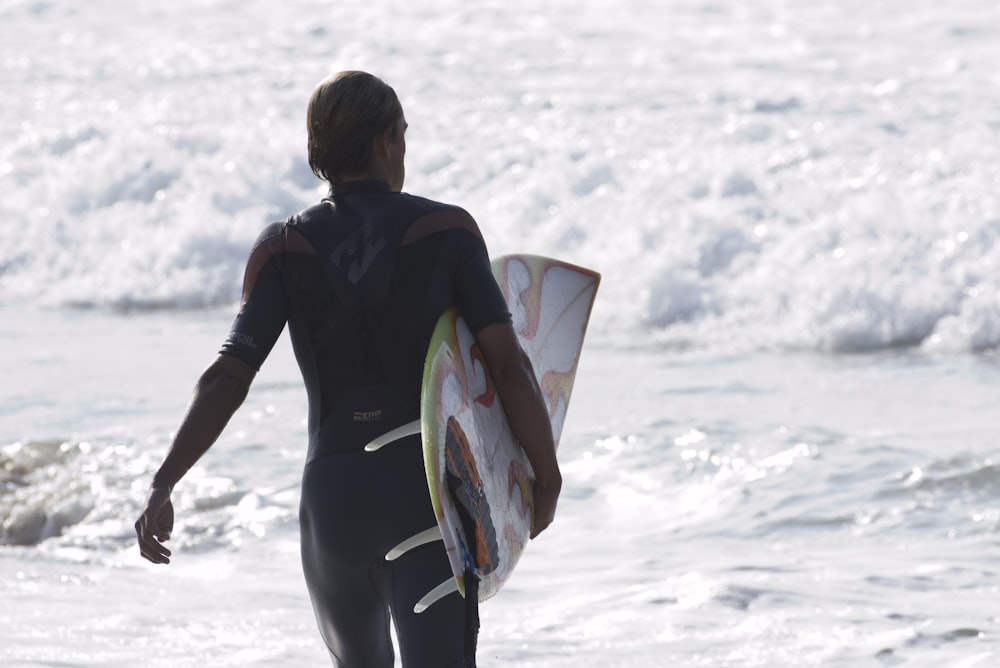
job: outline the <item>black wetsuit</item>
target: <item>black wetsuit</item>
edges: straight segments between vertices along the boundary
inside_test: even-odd
[[[509,312],[490,270],[486,249],[473,218],[459,208],[400,193],[377,181],[361,181],[335,186],[331,198],[263,231],[248,260],[241,311],[222,350],[259,369],[287,321],[309,398],[309,445],[303,477],[300,513],[303,569],[321,632],[336,666],[348,668],[391,668],[394,657],[389,635],[389,612],[394,618],[404,667],[435,668],[463,665],[465,616],[461,597],[448,596],[417,616],[412,611],[417,600],[452,575],[441,541],[416,549],[389,563],[383,556],[401,541],[435,525],[417,435],[368,454],[363,445],[389,430],[418,419],[424,356],[437,318],[449,305],[457,305],[473,332],[491,324],[511,321]]]

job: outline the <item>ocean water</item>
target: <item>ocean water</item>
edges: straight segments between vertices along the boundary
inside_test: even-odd
[[[131,527],[200,371],[214,356],[234,312],[245,257],[260,228],[315,201],[323,192],[305,162],[304,105],[314,84],[337,69],[369,69],[398,89],[409,121],[406,191],[461,204],[479,220],[492,253],[543,253],[598,269],[603,279],[560,450],[567,484],[555,525],[532,544],[506,589],[483,606],[479,664],[557,668],[613,667],[1000,667],[1000,141],[1000,5],[994,0],[859,2],[645,0],[369,2],[357,7],[314,1],[180,0],[174,3],[0,1],[0,409],[0,666],[327,666],[302,579],[297,548],[298,481],[305,445],[305,398],[287,341],[280,342],[224,436],[178,487],[173,564],[157,568],[139,559]]]

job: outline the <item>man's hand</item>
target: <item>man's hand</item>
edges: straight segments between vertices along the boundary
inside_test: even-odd
[[[170,498],[171,488],[167,486],[152,486],[145,508],[135,525],[141,556],[155,564],[169,564],[171,552],[162,543],[168,540],[173,527],[174,519],[173,507]]]
[[[555,477],[544,480],[536,480],[534,484],[533,495],[534,500],[531,532],[530,536],[533,540],[552,523],[555,515],[556,507],[562,484],[561,476],[557,472]]]

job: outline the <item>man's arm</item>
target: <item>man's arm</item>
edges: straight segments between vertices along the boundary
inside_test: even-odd
[[[521,348],[511,323],[500,323],[483,327],[476,336],[513,433],[528,457],[535,474],[534,493],[534,513],[531,537],[535,537],[552,523],[562,483],[550,421],[531,362]]]
[[[173,512],[170,495],[174,486],[219,437],[229,420],[245,399],[256,372],[251,366],[231,355],[220,354],[201,376],[196,384],[192,400],[162,464],[153,479],[149,497],[141,515],[135,524],[141,556],[154,563],[169,563],[170,550],[161,543],[168,540],[173,523]]]

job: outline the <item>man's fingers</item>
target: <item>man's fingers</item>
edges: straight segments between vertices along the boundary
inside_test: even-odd
[[[534,539],[541,533],[546,530],[555,518],[556,513],[555,502],[550,502],[546,499],[536,497],[534,511],[531,520],[531,538]]]
[[[159,541],[169,539],[169,533],[158,529],[152,529],[146,525],[145,515],[137,521],[135,525],[140,551],[140,555],[153,563],[161,564],[165,564],[169,563],[169,558],[172,552]]]
[[[170,564],[169,554],[170,554],[169,550],[165,550],[162,552],[151,552],[144,549],[140,549],[140,553],[142,557],[155,564]]]
[[[144,543],[140,545],[140,553],[142,557],[153,563],[160,564],[167,564],[170,560],[171,551],[160,544],[155,543]]]
[[[534,501],[532,523],[530,538],[534,539],[551,525],[555,516],[561,485],[554,486],[538,484],[537,480],[534,489]]]
[[[530,536],[531,540],[535,538],[546,529],[550,526],[551,522],[551,518],[547,521],[533,524]]]
[[[169,540],[174,522],[173,506],[170,500],[170,487],[154,486],[151,490],[149,498],[143,511],[135,525],[141,556],[154,563],[169,563],[171,551],[161,543]]]

